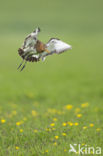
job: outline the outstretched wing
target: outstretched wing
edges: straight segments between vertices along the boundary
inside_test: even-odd
[[[68,44],[64,42],[59,39],[55,38],[51,38],[46,45],[47,48],[50,53],[43,52],[41,57],[42,59],[43,60],[44,60],[46,56],[54,54],[54,53],[59,54],[65,51],[72,49],[71,45]]]
[[[46,43],[47,48],[51,53],[55,53],[59,54],[72,48],[70,45],[60,40],[55,38],[51,38],[47,44]]]

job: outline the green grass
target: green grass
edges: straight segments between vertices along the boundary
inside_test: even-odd
[[[16,1],[10,0],[7,4],[1,1],[0,10],[0,54],[0,156],[8,155],[11,156],[36,156],[45,155],[52,156],[77,155],[75,154],[69,154],[70,144],[85,144],[94,147],[100,146],[103,150],[103,73],[103,54],[102,50],[103,44],[103,22],[102,18],[103,10],[102,8],[103,4],[102,0],[98,2],[96,0],[86,1],[79,0],[77,1],[63,0],[50,1],[44,0],[41,5],[41,0],[35,1],[31,0],[27,2],[23,1]],[[18,55],[17,50],[21,45],[26,35],[32,31],[36,26],[40,26],[42,31],[39,36],[39,39],[46,43],[51,37],[57,37],[72,45],[72,50],[60,55],[49,56],[45,62],[32,63],[28,63],[26,69],[22,72],[17,71],[17,67],[21,61],[21,59]],[[72,109],[68,110],[64,108],[68,105],[72,105]],[[89,103],[88,107],[82,108],[82,104]],[[68,123],[68,121],[74,124],[71,127]],[[55,124],[52,130],[51,123],[55,123]],[[78,119],[77,114],[83,115]],[[67,125],[63,127],[62,123],[67,123]],[[52,121],[55,117],[58,121]],[[79,123],[78,127],[73,123]],[[62,133],[66,133],[66,136],[62,136]],[[24,132],[19,132],[21,128]],[[60,138],[55,139],[55,135]],[[90,127],[93,122],[94,126]],[[5,119],[5,123],[1,122]],[[20,125],[16,125],[19,121]],[[99,127],[100,131],[96,131]],[[37,129],[37,133],[33,131]],[[78,112],[75,110],[81,110]],[[82,127],[88,127],[85,129]],[[16,149],[17,146],[20,149]],[[56,141],[57,145],[54,144]]]

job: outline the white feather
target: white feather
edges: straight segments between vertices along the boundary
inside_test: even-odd
[[[72,48],[71,45],[68,44],[58,39],[51,39],[47,44],[47,49],[51,52],[57,53],[58,54],[68,50]]]

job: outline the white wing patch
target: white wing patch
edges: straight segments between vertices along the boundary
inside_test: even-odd
[[[58,39],[54,38],[52,40],[51,38],[47,44],[46,43],[47,48],[50,53],[43,52],[40,57],[44,62],[46,56],[54,54],[54,53],[59,54],[64,52],[65,51],[72,49],[72,46]]]
[[[54,39],[56,38],[52,39],[47,43],[47,49],[51,52],[57,53],[58,54],[68,50],[72,48],[70,45],[58,39]]]

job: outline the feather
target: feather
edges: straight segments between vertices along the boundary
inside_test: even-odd
[[[72,49],[71,45],[68,44],[56,38],[51,38],[46,45],[46,46],[49,52],[50,50],[50,53],[43,52],[41,58],[43,59],[41,60],[45,60],[43,58],[47,57],[46,56],[54,54],[54,53],[59,54],[64,52],[65,51]]]

